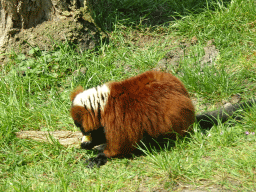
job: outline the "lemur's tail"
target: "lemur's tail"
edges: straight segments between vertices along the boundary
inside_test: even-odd
[[[213,125],[217,125],[219,123],[223,123],[227,121],[232,115],[234,119],[235,117],[233,116],[236,111],[241,109],[242,110],[252,107],[255,103],[256,105],[256,98],[245,102],[236,104],[233,105],[229,103],[225,105],[224,106],[223,108],[213,111],[209,112],[205,112],[196,116],[196,121],[198,122],[202,129],[210,129]]]

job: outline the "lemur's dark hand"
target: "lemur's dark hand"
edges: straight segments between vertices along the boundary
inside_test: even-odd
[[[98,168],[99,167],[105,164],[106,164],[107,160],[107,158],[104,153],[99,153],[97,157],[88,159],[89,160],[86,160],[87,165],[88,163],[87,168],[94,168],[95,164]]]

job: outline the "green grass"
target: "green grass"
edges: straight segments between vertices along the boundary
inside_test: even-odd
[[[110,81],[123,79],[153,68],[166,54],[182,46],[181,42],[189,43],[192,37],[196,37],[198,41],[195,45],[191,45],[179,62],[179,66],[168,66],[168,70],[172,72],[183,81],[191,94],[192,98],[197,100],[196,109],[213,109],[225,101],[230,101],[233,95],[241,94],[243,101],[256,96],[256,4],[254,0],[214,1],[154,1],[137,1],[133,0],[121,1],[112,0],[108,1],[99,0],[93,6],[92,14],[98,26],[108,33],[110,40],[108,44],[103,44],[96,50],[89,50],[82,53],[77,50],[75,45],[63,44],[56,44],[54,50],[47,52],[42,51],[35,48],[30,50],[30,56],[14,53],[9,54],[9,62],[1,66],[0,83],[0,111],[0,191],[147,191],[180,190],[184,187],[191,189],[199,188],[205,190],[256,191],[256,184],[256,151],[255,147],[256,137],[256,107],[244,112],[239,111],[243,116],[242,120],[238,120],[216,126],[208,131],[202,131],[195,123],[189,137],[181,138],[175,142],[175,147],[170,146],[158,151],[144,149],[145,155],[131,159],[113,159],[99,169],[88,170],[84,164],[84,160],[95,155],[92,151],[87,151],[70,147],[63,147],[57,141],[52,144],[47,144],[34,141],[16,138],[14,133],[23,130],[41,130],[45,131],[64,130],[77,131],[69,114],[70,103],[69,94],[78,85],[88,88]],[[200,60],[204,55],[204,48],[209,40],[214,40],[213,43],[220,52],[214,63],[202,67]]]

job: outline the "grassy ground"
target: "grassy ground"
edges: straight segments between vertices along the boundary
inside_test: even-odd
[[[120,80],[155,67],[170,51],[174,51],[189,43],[186,53],[180,58],[178,66],[169,65],[168,70],[174,73],[183,81],[195,101],[196,109],[213,109],[221,103],[231,100],[232,96],[240,94],[244,101],[256,95],[256,2],[252,0],[217,1],[133,0],[120,1],[114,0],[109,1],[99,0],[94,5],[92,14],[100,27],[109,34],[110,40],[108,44],[102,44],[97,51],[77,52],[74,46],[59,44],[56,49],[51,52],[46,52],[36,49],[31,49],[29,57],[16,53],[9,54],[10,60],[7,64],[1,66],[0,87],[1,92],[0,99],[0,191],[174,191],[199,189],[207,191],[256,191],[256,185],[256,134],[256,105],[250,110],[238,113],[244,115],[242,120],[213,127],[210,131],[203,132],[196,123],[190,136],[175,141],[175,147],[167,147],[159,151],[148,152],[144,149],[145,155],[132,159],[114,159],[99,169],[90,170],[85,167],[84,160],[94,155],[92,151],[88,151],[72,148],[65,148],[57,142],[53,144],[44,144],[29,140],[20,140],[15,137],[15,132],[22,130],[70,130],[77,131],[69,114],[70,101],[69,96],[72,89],[79,85],[89,88],[111,80]],[[214,62],[203,66],[201,60],[205,53],[205,48],[210,40],[218,51],[218,55]],[[195,38],[197,43],[191,43]]]

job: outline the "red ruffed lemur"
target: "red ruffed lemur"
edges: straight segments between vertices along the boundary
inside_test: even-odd
[[[71,115],[76,126],[79,127],[84,136],[80,147],[87,149],[91,149],[98,144],[106,143],[104,150],[99,153],[97,157],[88,159],[89,167],[98,166],[105,164],[108,158],[117,157],[122,157],[133,152],[136,146],[145,135],[155,138],[162,137],[171,138],[175,138],[176,134],[183,136],[196,119],[202,123],[199,124],[205,128],[210,127],[217,122],[216,117],[221,116],[224,122],[234,109],[228,108],[224,112],[220,111],[195,116],[195,110],[188,93],[182,82],[170,73],[155,71],[147,71],[137,76],[129,78],[120,82],[111,82],[86,90],[81,87],[79,87],[72,92],[71,97],[72,104],[71,111]]]

